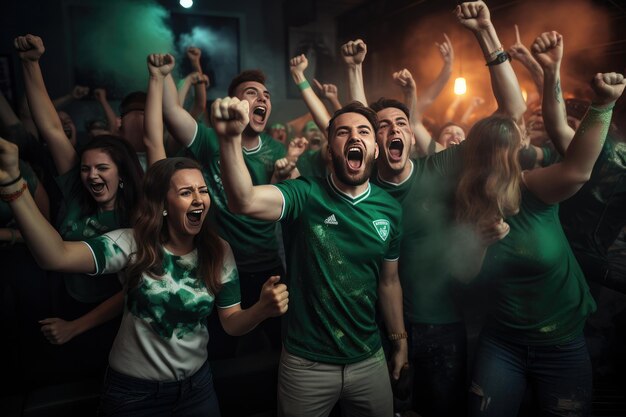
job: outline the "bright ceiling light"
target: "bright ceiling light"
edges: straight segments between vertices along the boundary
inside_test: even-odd
[[[180,5],[185,8],[189,8],[193,6],[193,0],[180,0]]]
[[[466,81],[464,77],[459,77],[455,79],[454,88],[454,93],[457,95],[462,95],[466,93],[467,89]]]

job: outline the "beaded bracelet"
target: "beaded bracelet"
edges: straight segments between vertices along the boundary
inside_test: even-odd
[[[388,339],[391,341],[396,341],[402,339],[407,339],[408,337],[408,336],[407,332],[401,332],[399,333],[389,333],[388,335]]]
[[[26,182],[24,182],[21,187],[17,190],[11,193],[5,194],[0,192],[0,200],[1,200],[7,203],[11,202],[16,200],[23,195],[24,191],[28,188]]]

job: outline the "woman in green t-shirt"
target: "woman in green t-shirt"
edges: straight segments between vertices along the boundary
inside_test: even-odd
[[[623,92],[625,81],[621,74],[596,74],[592,84],[596,97],[562,161],[547,167],[522,172],[518,160],[523,133],[511,118],[496,115],[480,121],[470,131],[463,152],[463,172],[456,191],[456,215],[458,222],[476,231],[479,239],[464,257],[472,262],[460,275],[467,279],[477,275],[488,284],[492,306],[478,343],[469,398],[469,416],[516,416],[528,384],[533,387],[542,415],[567,412],[577,416],[589,415],[591,400],[591,366],[582,331],[586,318],[597,308],[581,271],[568,244],[558,218],[558,203],[575,194],[588,179],[602,146],[609,125],[614,104]]]

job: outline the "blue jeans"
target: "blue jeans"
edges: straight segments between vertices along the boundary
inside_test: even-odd
[[[592,373],[591,364],[584,337],[580,335],[570,342],[549,346],[533,346],[514,344],[484,332],[480,338],[477,350],[469,396],[468,409],[469,416],[494,417],[516,417],[528,383],[532,390],[540,416],[590,416],[592,392]]]
[[[412,397],[413,410],[425,417],[438,416],[452,416],[457,417],[465,414],[464,406],[466,402],[467,385],[466,381],[467,343],[465,327],[463,322],[437,325],[406,322],[406,326],[409,336],[409,360],[414,371],[414,379]]]
[[[135,417],[148,416],[152,417],[167,416],[215,416],[219,417],[220,413],[209,364],[207,361],[195,374],[181,381],[165,382],[146,380],[125,375],[114,370],[109,367],[106,372],[102,391],[100,408],[98,414],[100,416],[124,416]]]

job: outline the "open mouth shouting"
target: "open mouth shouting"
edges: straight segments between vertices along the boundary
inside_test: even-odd
[[[104,194],[105,192],[106,183],[93,181],[89,183],[89,188],[92,193],[94,196],[98,196]]]
[[[255,122],[260,124],[264,123],[267,115],[267,107],[263,106],[258,106],[254,108],[253,107],[252,118]]]
[[[361,168],[363,164],[364,156],[364,152],[363,148],[359,145],[355,144],[348,145],[345,155],[348,171],[353,173],[358,172]]]
[[[389,158],[391,162],[400,162],[402,157],[404,148],[404,144],[402,140],[397,138],[391,140],[388,147],[388,152]]]
[[[186,213],[186,216],[191,226],[199,227],[202,223],[202,215],[204,211],[204,209],[195,209]]]

